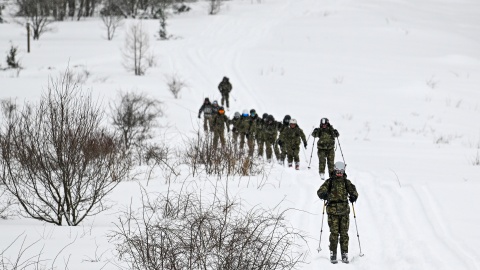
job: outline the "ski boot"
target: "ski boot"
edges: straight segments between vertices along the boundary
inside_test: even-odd
[[[296,162],[295,165],[295,169],[298,170],[299,170],[299,162]]]
[[[320,173],[320,176],[321,180],[325,180],[325,174],[324,173]]]
[[[288,163],[288,167],[292,167],[292,163]]]
[[[343,263],[347,263],[348,265],[349,262],[348,257],[348,253],[344,252],[346,253],[342,253],[342,261]]]
[[[331,251],[330,252],[330,260],[332,264],[336,264],[338,262],[337,260],[337,256],[335,252]]]

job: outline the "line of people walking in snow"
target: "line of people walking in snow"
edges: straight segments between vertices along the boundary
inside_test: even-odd
[[[255,151],[256,146],[258,156],[263,158],[265,151],[267,161],[272,162],[273,153],[279,164],[284,165],[286,159],[289,167],[293,167],[293,163],[295,163],[295,169],[299,170],[300,164],[300,149],[302,142],[305,149],[307,148],[307,140],[303,130],[300,128],[296,119],[292,119],[290,115],[285,115],[281,122],[275,120],[273,115],[265,113],[260,118],[255,109],[245,110],[240,114],[240,112],[235,112],[233,118],[229,119],[225,114],[225,110],[224,103],[229,108],[229,95],[232,90],[232,85],[227,77],[224,76],[218,87],[219,90],[222,95],[221,106],[216,100],[212,102],[206,97],[198,113],[198,119],[203,112],[204,121],[203,126],[205,132],[209,131],[213,133],[213,145],[217,148],[219,139],[222,146],[226,143],[224,131],[232,132],[232,139],[235,146],[239,145],[239,149],[243,152],[245,144],[247,144],[249,156],[253,156]],[[317,153],[319,161],[319,174],[323,181],[325,178],[325,169],[328,167],[329,176],[333,176],[335,152],[335,138],[339,137],[339,132],[334,129],[327,118],[322,118],[321,122],[319,127],[314,129],[311,136],[318,138],[317,147]]]
[[[273,154],[280,165],[284,165],[285,158],[287,159],[288,167],[292,167],[295,161],[295,169],[299,170],[300,159],[299,154],[302,142],[305,149],[307,148],[307,140],[303,131],[299,126],[296,119],[292,119],[290,115],[285,115],[281,122],[275,120],[273,115],[264,113],[260,119],[255,109],[243,110],[242,114],[235,112],[233,118],[229,119],[225,114],[224,103],[229,109],[229,95],[232,90],[232,86],[227,77],[223,77],[218,87],[222,97],[220,107],[217,101],[210,102],[209,98],[205,98],[204,102],[200,108],[198,118],[204,113],[204,121],[203,126],[205,132],[213,132],[213,145],[216,149],[219,139],[223,147],[226,142],[224,134],[225,127],[228,133],[232,133],[232,140],[236,148],[238,143],[240,150],[244,151],[245,141],[248,146],[248,155],[253,157],[256,143],[257,147],[257,155],[262,158],[265,149],[267,161],[271,163]],[[332,126],[327,118],[322,118],[319,126],[312,131],[311,136],[317,139],[317,153],[319,161],[319,172],[321,179],[325,181],[325,169],[328,168],[329,177],[322,185],[317,192],[317,196],[324,201],[324,212],[326,207],[330,229],[329,246],[331,263],[337,263],[337,253],[338,243],[340,243],[341,257],[342,262],[349,263],[348,254],[348,244],[349,240],[348,233],[350,209],[348,205],[349,200],[352,204],[358,199],[358,193],[355,186],[347,177],[345,170],[346,166],[344,162],[335,162],[335,139],[339,137],[339,132]],[[319,241],[319,251],[321,250]]]

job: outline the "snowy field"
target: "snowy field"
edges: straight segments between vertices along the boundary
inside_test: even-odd
[[[233,85],[229,115],[254,108],[260,115],[266,112],[281,120],[286,113],[296,119],[307,137],[322,117],[327,117],[340,134],[339,138],[349,178],[357,187],[359,198],[355,205],[362,252],[366,255],[361,258],[352,212],[350,224],[350,264],[332,265],[328,259],[328,227],[325,221],[321,245],[322,251],[317,254],[323,205],[315,193],[322,182],[318,174],[318,160],[314,149],[311,169],[307,169],[313,145],[311,136],[307,148],[300,153],[300,171],[274,164],[266,181],[262,177],[234,178],[229,185],[229,191],[252,206],[291,208],[302,210],[289,212],[289,223],[309,235],[307,263],[299,269],[480,269],[480,216],[476,207],[480,193],[480,2],[473,0],[265,0],[259,1],[233,0],[226,2],[218,15],[209,16],[204,3],[194,3],[190,12],[170,17],[167,30],[176,38],[166,41],[157,40],[158,20],[146,20],[142,22],[150,33],[152,51],[156,54],[157,65],[149,69],[145,76],[135,76],[122,66],[122,50],[128,20],[111,42],[105,39],[106,32],[99,19],[55,23],[53,31],[32,42],[31,53],[26,53],[26,32],[23,26],[13,23],[0,24],[0,67],[7,66],[4,60],[11,44],[18,46],[21,63],[24,68],[19,75],[10,70],[0,71],[0,99],[13,98],[20,102],[37,100],[48,85],[49,76],[56,76],[68,67],[78,71],[87,70],[90,75],[83,86],[106,104],[120,91],[138,90],[164,101],[166,114],[161,123],[170,127],[162,132],[172,145],[180,145],[183,137],[193,135],[202,123],[197,114],[204,98],[221,100],[217,86],[223,76],[228,76]],[[47,265],[53,269],[96,269],[118,269],[113,245],[107,236],[112,230],[120,212],[139,199],[141,185],[151,192],[161,192],[167,189],[162,173],[158,172],[153,180],[138,179],[121,183],[110,196],[113,208],[87,220],[77,227],[60,227],[21,217],[0,220],[0,252],[19,237],[5,255],[15,257],[24,238],[32,254],[42,253]],[[189,85],[176,100],[167,88],[165,75],[181,75]],[[171,188],[181,188],[182,182],[194,183],[207,194],[215,177],[183,178]],[[342,153],[337,149],[336,160],[342,160]]]

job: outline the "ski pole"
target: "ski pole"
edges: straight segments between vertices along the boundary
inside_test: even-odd
[[[308,165],[308,169],[312,168],[310,167],[312,159],[314,146],[315,146],[315,139],[316,139],[315,137],[312,145],[312,149],[309,163]]]
[[[362,253],[361,248],[359,236],[357,223],[356,219],[356,215],[354,205],[352,201],[352,210],[353,208],[354,217],[356,228],[357,235],[359,246],[360,252],[359,256],[361,257],[365,255]]]
[[[325,209],[326,202],[324,201],[323,209],[322,214],[322,219],[321,226],[320,237],[319,244],[317,250],[319,253],[322,249],[321,248],[321,241],[323,229],[323,223],[324,219]]]
[[[345,168],[347,164],[346,164],[343,153],[340,142],[337,136],[337,140],[339,147],[342,157],[343,161],[345,165]]]

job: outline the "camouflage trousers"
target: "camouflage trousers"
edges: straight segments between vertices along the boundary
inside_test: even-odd
[[[285,146],[280,146],[280,151],[279,149],[280,155],[279,153],[280,157],[279,162],[280,160],[282,164],[285,160],[287,154],[285,148]],[[278,150],[278,145],[276,142],[275,146]]]
[[[221,100],[221,104],[223,107],[226,102],[226,108],[229,108],[229,93],[227,92],[221,92],[222,97]]]
[[[348,234],[349,222],[349,215],[328,215],[328,223],[330,230],[330,235],[329,239],[330,245],[330,250],[337,254],[337,245],[340,240],[340,245],[341,253],[348,253],[348,248],[349,238]]]
[[[324,173],[325,171],[326,164],[328,164],[328,169],[329,177],[333,176],[334,164],[335,153],[335,149],[333,148],[331,149],[318,149],[317,156],[318,154],[319,164],[319,173]]]
[[[255,144],[255,140],[254,140],[253,136],[248,136],[247,140],[247,144],[249,149],[248,152],[249,156],[253,156]],[[246,134],[242,133],[241,135],[240,133],[240,149],[242,150],[244,147],[245,142]]]
[[[258,138],[257,137],[258,155],[259,157],[263,157],[264,149],[264,147],[266,143],[266,141],[262,139]]]
[[[271,160],[272,158],[272,153],[275,153],[275,156],[277,160],[281,160],[284,161],[281,159],[281,155],[280,152],[278,148],[278,144],[275,143],[276,140],[274,139],[268,139],[264,141],[265,147],[266,156],[267,160]],[[262,156],[263,154],[263,149],[262,150]],[[260,150],[260,145],[259,148]],[[263,148],[263,144],[262,147]]]
[[[215,149],[218,145],[218,141],[220,138],[221,145],[224,146],[226,141],[225,140],[224,131],[222,130],[216,130],[214,131],[213,142],[213,146]]]
[[[210,115],[204,115],[204,131],[206,132],[210,130],[211,131],[213,131],[213,117]]]
[[[286,146],[288,147],[285,147],[287,159],[288,163],[292,163],[293,161],[298,162],[300,161],[299,156],[300,148],[298,147]]]

